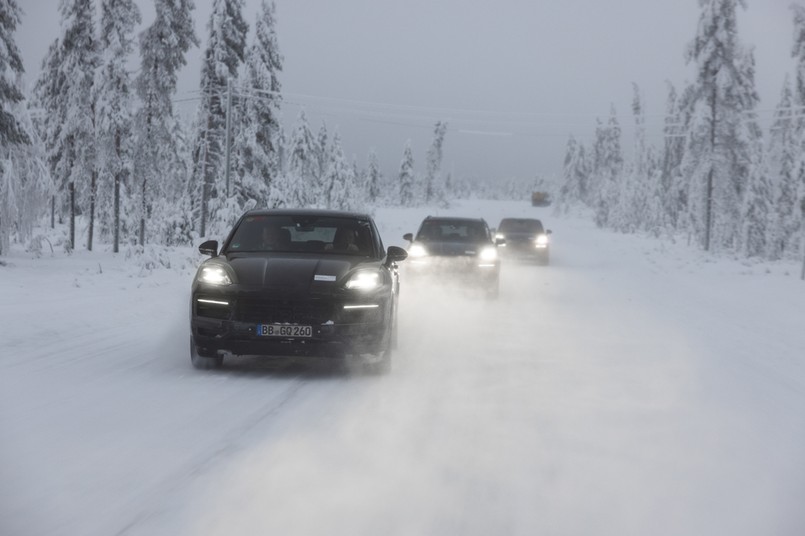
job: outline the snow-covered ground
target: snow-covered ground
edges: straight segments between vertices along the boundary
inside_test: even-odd
[[[485,217],[493,227],[502,216],[538,215],[554,233],[551,266],[503,265],[500,301],[492,302],[451,290],[402,286],[400,344],[391,375],[378,377],[355,374],[337,365],[234,359],[214,373],[192,370],[188,355],[188,296],[192,274],[200,257],[191,247],[170,253],[171,268],[144,269],[133,260],[102,251],[32,256],[15,250],[0,268],[0,532],[5,535],[368,535],[805,535],[805,287],[796,264],[757,264],[713,258],[683,244],[605,232],[583,218],[559,218],[522,202],[463,202],[439,213]],[[405,245],[402,239],[432,209],[379,209],[375,216],[387,245]]]

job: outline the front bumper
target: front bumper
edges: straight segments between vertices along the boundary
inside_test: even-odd
[[[191,330],[194,343],[199,354],[205,356],[222,354],[294,357],[301,356],[341,358],[346,356],[379,353],[387,339],[392,321],[392,302],[389,296],[366,297],[363,301],[329,298],[307,299],[281,299],[269,296],[251,295],[237,296],[194,292],[191,305]],[[257,329],[258,324],[309,325],[312,329],[312,336],[308,338],[258,336]],[[344,309],[345,305],[366,307]]]
[[[540,261],[548,259],[549,255],[549,247],[536,247],[531,241],[522,243],[513,242],[499,248],[498,250],[501,256],[506,259],[525,260],[535,260]]]
[[[405,265],[405,277],[409,280],[430,280],[441,283],[478,284],[484,286],[492,285],[498,281],[500,269],[500,265],[498,261],[483,262],[476,257],[461,256],[451,257],[430,256],[418,259],[409,259]]]

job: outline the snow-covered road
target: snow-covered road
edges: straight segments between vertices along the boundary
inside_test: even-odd
[[[647,535],[799,535],[805,533],[805,328],[805,285],[796,278],[796,267],[748,265],[713,259],[679,245],[607,233],[580,219],[556,219],[546,209],[538,214],[555,233],[550,267],[504,264],[500,301],[492,302],[446,289],[404,287],[400,308],[400,341],[392,374],[379,377],[356,374],[341,365],[231,359],[220,372],[195,371],[189,364],[187,302],[193,260],[139,277],[124,260],[102,252],[29,259],[20,251],[0,273],[0,535],[138,536],[295,534],[358,535]],[[422,211],[387,209],[375,215],[387,244],[399,244],[401,234],[416,229]],[[530,215],[533,208],[514,203],[475,202],[442,212],[484,216],[494,226],[502,215]]]

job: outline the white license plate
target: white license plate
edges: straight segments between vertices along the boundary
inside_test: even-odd
[[[312,327],[304,325],[263,324],[257,324],[256,333],[259,336],[274,337],[287,337],[310,338],[312,337]]]

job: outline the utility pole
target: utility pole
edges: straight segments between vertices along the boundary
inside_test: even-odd
[[[225,153],[226,157],[225,159],[226,195],[227,199],[230,197],[230,164],[231,142],[231,115],[232,93],[232,82],[231,78],[228,78],[227,83],[227,96],[226,119],[226,138],[225,142],[226,148]]]

